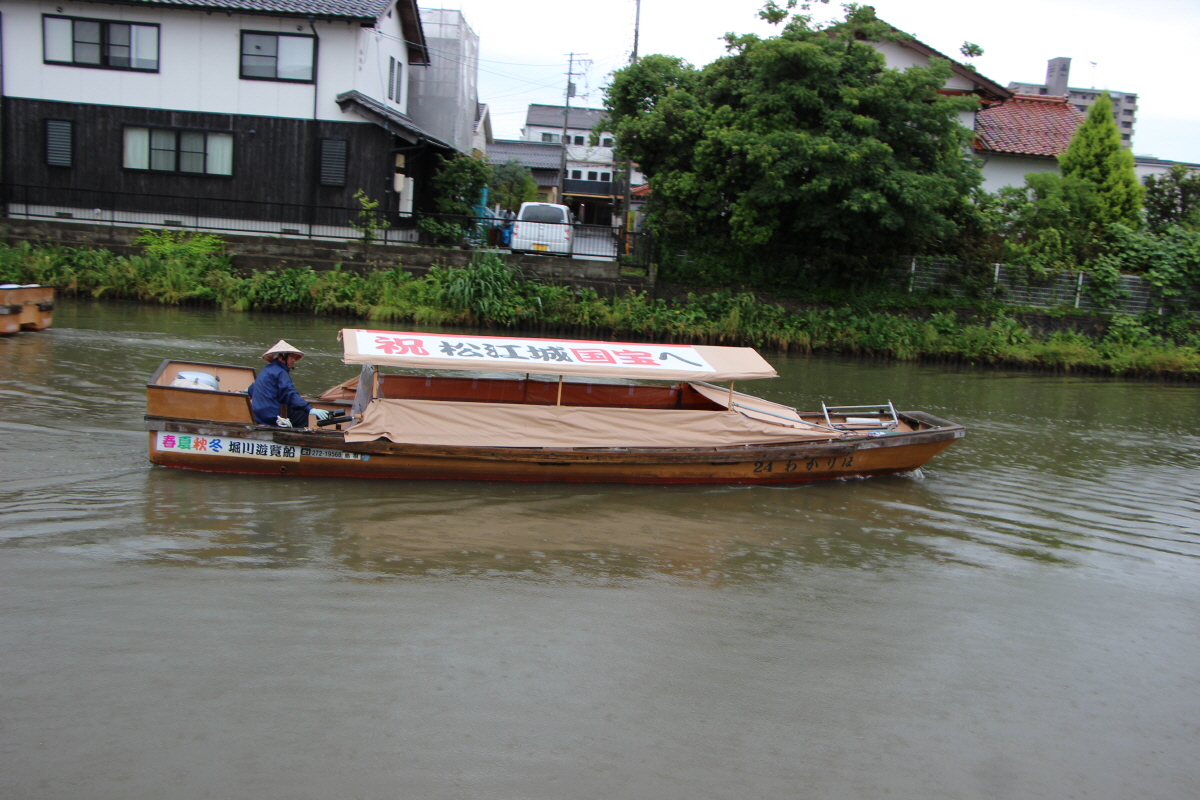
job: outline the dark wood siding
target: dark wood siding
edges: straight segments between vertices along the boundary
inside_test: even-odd
[[[370,123],[350,123],[75,104],[4,97],[4,180],[8,201],[55,204],[303,222],[341,223],[347,211],[357,208],[352,195],[361,187],[388,210],[396,208],[390,192],[396,141],[390,133]],[[124,129],[127,125],[231,133],[233,137],[233,176],[135,171],[123,167]],[[49,167],[46,163],[46,119],[72,121],[73,167]],[[347,142],[345,186],[320,186],[320,141],[329,137]],[[429,167],[436,161],[432,154],[417,154],[419,188],[426,184]]]

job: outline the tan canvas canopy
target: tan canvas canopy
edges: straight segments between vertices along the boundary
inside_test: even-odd
[[[753,348],[508,337],[344,329],[338,335],[344,344],[344,363],[399,367],[424,370],[456,370],[497,371],[553,375],[639,379],[722,381],[777,377],[776,371]]]
[[[344,435],[347,442],[368,442],[383,438],[395,443],[471,447],[625,447],[648,448],[713,447],[839,439],[842,433],[819,429],[798,421],[792,423],[776,418],[757,419],[728,411],[578,407],[400,399],[375,399],[367,405],[361,421]]]

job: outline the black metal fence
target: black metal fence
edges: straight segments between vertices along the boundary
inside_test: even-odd
[[[361,239],[369,231],[373,240],[382,243],[508,249],[512,223],[498,218],[431,214],[365,213],[361,208],[223,199],[174,195],[150,195],[125,192],[7,184],[3,186],[4,212],[10,218],[67,220],[102,225],[144,228],[170,228],[224,233],[336,240]],[[586,259],[617,260],[636,266],[649,266],[651,251],[647,237],[608,226],[571,224],[571,257]]]

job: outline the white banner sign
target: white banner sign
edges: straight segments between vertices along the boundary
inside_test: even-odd
[[[156,449],[161,452],[182,452],[191,454],[213,456],[227,456],[285,461],[300,461],[300,447],[276,444],[271,442],[225,437],[215,437],[159,432],[156,436]]]
[[[400,356],[419,364],[422,358],[462,362],[464,368],[479,369],[481,365],[512,372],[529,371],[529,365],[577,364],[591,367],[610,366],[634,371],[667,369],[710,374],[714,369],[692,346],[650,344],[636,345],[620,343],[568,340],[480,337],[433,334],[403,334],[358,330],[355,334],[358,353]]]

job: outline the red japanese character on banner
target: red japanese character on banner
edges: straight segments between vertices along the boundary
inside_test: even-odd
[[[405,338],[380,336],[375,338],[375,346],[389,355],[404,355],[409,354],[423,356],[430,355],[423,345],[423,340],[416,338]]]
[[[644,365],[659,366],[658,361],[654,359],[651,353],[644,351],[623,350],[613,351],[615,356],[619,359],[621,363],[629,365]]]
[[[600,349],[576,349],[572,348],[571,351],[576,357],[580,363],[591,364],[599,364],[603,363],[616,364],[616,360],[611,353],[606,350]]]
[[[193,449],[199,451],[208,451],[208,441],[203,438],[197,438],[193,440]]]

